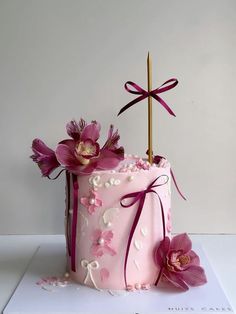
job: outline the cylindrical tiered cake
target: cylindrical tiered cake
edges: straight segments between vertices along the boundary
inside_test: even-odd
[[[66,229],[68,264],[69,270],[72,278],[79,283],[91,286],[97,289],[124,289],[128,287],[147,287],[156,281],[159,271],[154,261],[153,254],[154,249],[163,238],[164,234],[170,236],[171,227],[170,212],[170,167],[167,162],[151,165],[147,162],[133,156],[127,156],[115,170],[95,171],[89,175],[78,176],[67,173],[67,192]]]
[[[175,87],[178,82],[175,78],[170,79],[156,89],[150,90],[150,58],[148,58],[148,92],[129,80],[124,86],[129,93],[140,95],[121,109],[118,115],[145,98],[149,98],[149,121],[148,162],[135,156],[124,154],[124,148],[118,144],[120,138],[118,130],[114,131],[114,126],[110,125],[106,141],[102,147],[98,142],[101,126],[95,119],[89,123],[82,119],[78,122],[73,120],[66,124],[66,128],[69,139],[64,139],[58,143],[55,151],[39,139],[34,139],[32,145],[33,154],[31,158],[39,167],[43,176],[55,180],[62,172],[66,170],[66,213],[65,218],[68,268],[71,278],[78,283],[102,290],[121,290],[126,289],[130,291],[142,289],[146,290],[153,284],[157,285],[163,279],[176,287],[186,291],[189,286],[198,286],[204,284],[207,280],[198,256],[192,249],[191,241],[185,232],[171,239],[171,218],[170,209],[171,203],[170,186],[171,176],[180,195],[185,199],[179,189],[169,164],[166,159],[154,154],[151,143],[151,97],[157,100],[171,115],[175,115],[169,106],[158,94],[162,93]],[[57,168],[62,168],[54,178],[50,177]],[[67,281],[67,272],[63,281]]]

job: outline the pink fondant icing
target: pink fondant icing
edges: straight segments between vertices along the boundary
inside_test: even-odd
[[[89,195],[92,188],[96,185],[96,197],[102,201],[102,206],[97,208],[93,215],[89,215],[86,207],[79,203],[78,208],[79,212],[77,226],[76,263],[76,272],[70,270],[71,278],[80,284],[84,284],[94,287],[94,282],[99,289],[126,289],[124,278],[124,260],[128,238],[137,208],[137,203],[128,208],[121,207],[120,202],[121,197],[129,193],[145,190],[153,180],[162,175],[167,175],[171,180],[169,163],[163,167],[152,165],[147,170],[141,169],[132,172],[132,180],[130,179],[131,173],[119,171],[119,169],[123,169],[121,164],[113,171],[95,171],[90,175],[78,176],[79,192],[79,198]],[[127,284],[133,287],[137,286],[146,287],[155,283],[159,270],[154,262],[153,255],[153,251],[156,246],[163,238],[163,232],[160,203],[155,193],[148,193],[146,197],[142,213],[134,234],[130,248],[127,266]],[[162,200],[166,224],[170,222],[170,214],[168,215],[170,207],[170,193],[168,193],[168,183],[154,189]],[[93,280],[88,280],[84,283],[86,277],[87,271],[81,264],[81,260],[93,261],[97,261],[97,267],[89,270],[91,272]],[[107,224],[103,219],[103,215],[106,210],[113,208],[118,209],[115,216],[111,224]],[[128,157],[122,162],[126,165],[129,163],[135,164],[140,158]],[[105,280],[101,273],[101,269],[106,269],[109,274]],[[104,245],[109,247],[115,254],[106,254],[106,249]],[[73,197],[71,190],[70,201],[72,205]],[[70,257],[68,254],[68,265],[70,268]],[[94,254],[95,251],[104,253],[102,254]],[[86,218],[87,224],[82,220]],[[97,246],[95,250],[90,248]],[[99,239],[95,238],[99,234]]]
[[[169,208],[167,215],[167,222],[166,227],[168,233],[169,231],[169,234],[172,230],[171,214],[171,210]]]

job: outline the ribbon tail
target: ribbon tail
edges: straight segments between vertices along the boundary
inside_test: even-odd
[[[91,276],[90,271],[87,267],[87,272],[85,277],[83,283],[86,284],[90,276],[91,279]]]
[[[130,247],[133,236],[134,233],[139,220],[140,216],[142,212],[143,207],[145,200],[145,194],[140,200],[136,214],[134,219],[133,224],[131,228],[129,236],[126,250],[124,266],[124,279],[126,287],[127,285],[127,273],[126,275],[127,264]]]
[[[65,169],[62,169],[56,176],[52,178],[48,175],[47,178],[51,180],[56,180],[61,174],[61,173],[65,171]]]
[[[163,272],[163,267],[162,267],[159,272],[158,276],[155,283],[155,286],[157,286],[161,278],[161,276]]]
[[[160,204],[161,209],[162,221],[163,237],[163,241],[166,235],[165,219],[163,204],[160,197],[158,193],[154,192],[157,194]]]
[[[93,277],[92,271],[90,269],[90,278],[94,286],[98,291],[103,291],[101,289],[97,287],[96,283]]]
[[[73,174],[72,173],[73,189],[73,207],[72,226],[72,230],[71,249],[71,267],[72,271],[76,272],[76,236],[78,209],[78,190],[79,186],[78,185],[77,176]]]
[[[133,100],[127,104],[123,107],[121,109],[118,114],[118,116],[128,109],[132,106],[138,102],[143,100],[144,99],[148,97],[148,95],[144,94],[146,95],[142,95]]]
[[[158,195],[159,194],[155,192],[157,195],[159,200],[161,209],[162,220],[163,236],[163,240],[165,239],[166,235],[165,217],[164,212],[163,204],[159,195]],[[159,271],[157,278],[155,282],[156,287],[157,285],[158,284],[161,277],[163,270],[163,266]]]
[[[175,185],[176,188],[180,196],[185,200],[187,200],[180,190],[179,188],[173,172],[171,168],[170,170],[171,176]]]
[[[175,117],[177,116],[175,114],[171,109],[163,99],[157,95],[153,93],[151,93],[151,96],[157,100],[168,112],[169,114]]]
[[[69,242],[70,236],[70,216],[69,212],[70,208],[70,175],[68,171],[66,171],[66,190],[67,188],[66,195],[67,200],[66,203],[66,236],[66,240],[68,255],[71,256],[71,252],[70,241]]]

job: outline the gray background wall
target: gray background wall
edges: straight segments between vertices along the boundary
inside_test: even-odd
[[[176,119],[169,116],[158,104],[154,103],[155,126],[154,139],[158,152],[168,157],[172,164],[181,187],[188,198],[187,202],[182,201],[174,190],[172,211],[175,232],[236,233],[236,203],[235,122],[236,18],[236,0],[190,0],[172,1],[146,0],[107,1],[13,0],[0,0],[0,138],[1,142],[0,165],[0,234],[51,234],[63,232],[64,197],[64,177],[52,182],[41,178],[38,170],[29,158],[32,138],[39,137],[53,147],[66,135],[64,125],[72,118],[96,119],[102,123],[104,136],[111,121],[119,128],[123,144],[128,152],[144,155],[147,141],[146,129],[147,105],[141,103],[119,118],[115,115],[132,97],[123,90],[124,81],[133,80],[142,86],[146,85],[146,62],[147,50],[151,51],[153,58],[153,83],[155,87],[171,77],[177,77],[181,83],[177,88],[163,95],[177,115]]]

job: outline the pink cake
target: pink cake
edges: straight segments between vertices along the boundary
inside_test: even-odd
[[[170,165],[166,162],[160,167],[154,163],[151,167],[149,163],[134,157],[129,156],[112,171],[94,171],[91,175],[75,176],[78,184],[78,207],[76,229],[76,240],[75,263],[74,268],[71,262],[71,236],[74,194],[73,188],[72,175],[69,174],[67,204],[67,226],[68,264],[72,278],[79,283],[84,284],[100,289],[124,289],[128,286],[137,287],[141,286],[148,287],[156,282],[159,270],[153,259],[153,248],[163,239],[162,212],[159,197],[162,203],[164,212],[166,234],[170,235],[171,228],[170,213]],[[124,263],[127,244],[130,232],[137,210],[137,202],[128,208],[121,207],[120,200],[127,194],[146,190],[155,179],[155,181],[153,189],[157,194],[152,192],[147,193],[142,212],[131,241],[126,270],[127,285],[124,278]],[[131,203],[128,198],[126,204]]]
[[[66,171],[66,204],[65,219],[67,251],[67,268],[69,272],[60,282],[64,283],[68,281],[68,275],[76,283],[89,286],[98,290],[124,290],[133,291],[142,289],[147,290],[152,286],[157,286],[160,282],[174,286],[185,291],[191,286],[198,286],[207,282],[204,270],[200,265],[200,259],[192,249],[191,241],[186,233],[171,237],[171,198],[170,185],[172,180],[180,195],[184,198],[179,189],[169,163],[165,158],[153,155],[151,145],[148,150],[150,163],[138,157],[124,154],[124,148],[118,144],[120,137],[117,129],[114,133],[114,126],[110,126],[105,144],[101,147],[99,141],[101,125],[95,121],[87,123],[81,118],[79,122],[72,120],[66,125],[67,133],[70,138],[59,142],[55,151],[50,148],[39,139],[35,139],[32,145],[33,153],[31,157],[38,165],[44,177],[51,179],[52,173],[58,168],[63,168],[53,179],[57,178],[62,172]],[[146,91],[133,82],[127,82],[125,86],[126,90],[139,96],[121,109],[119,114],[123,112],[141,100],[152,97],[156,100],[167,110],[169,114],[174,115],[173,111],[158,94],[162,93],[175,87],[179,81],[175,79],[170,79],[157,89],[150,91]]]

